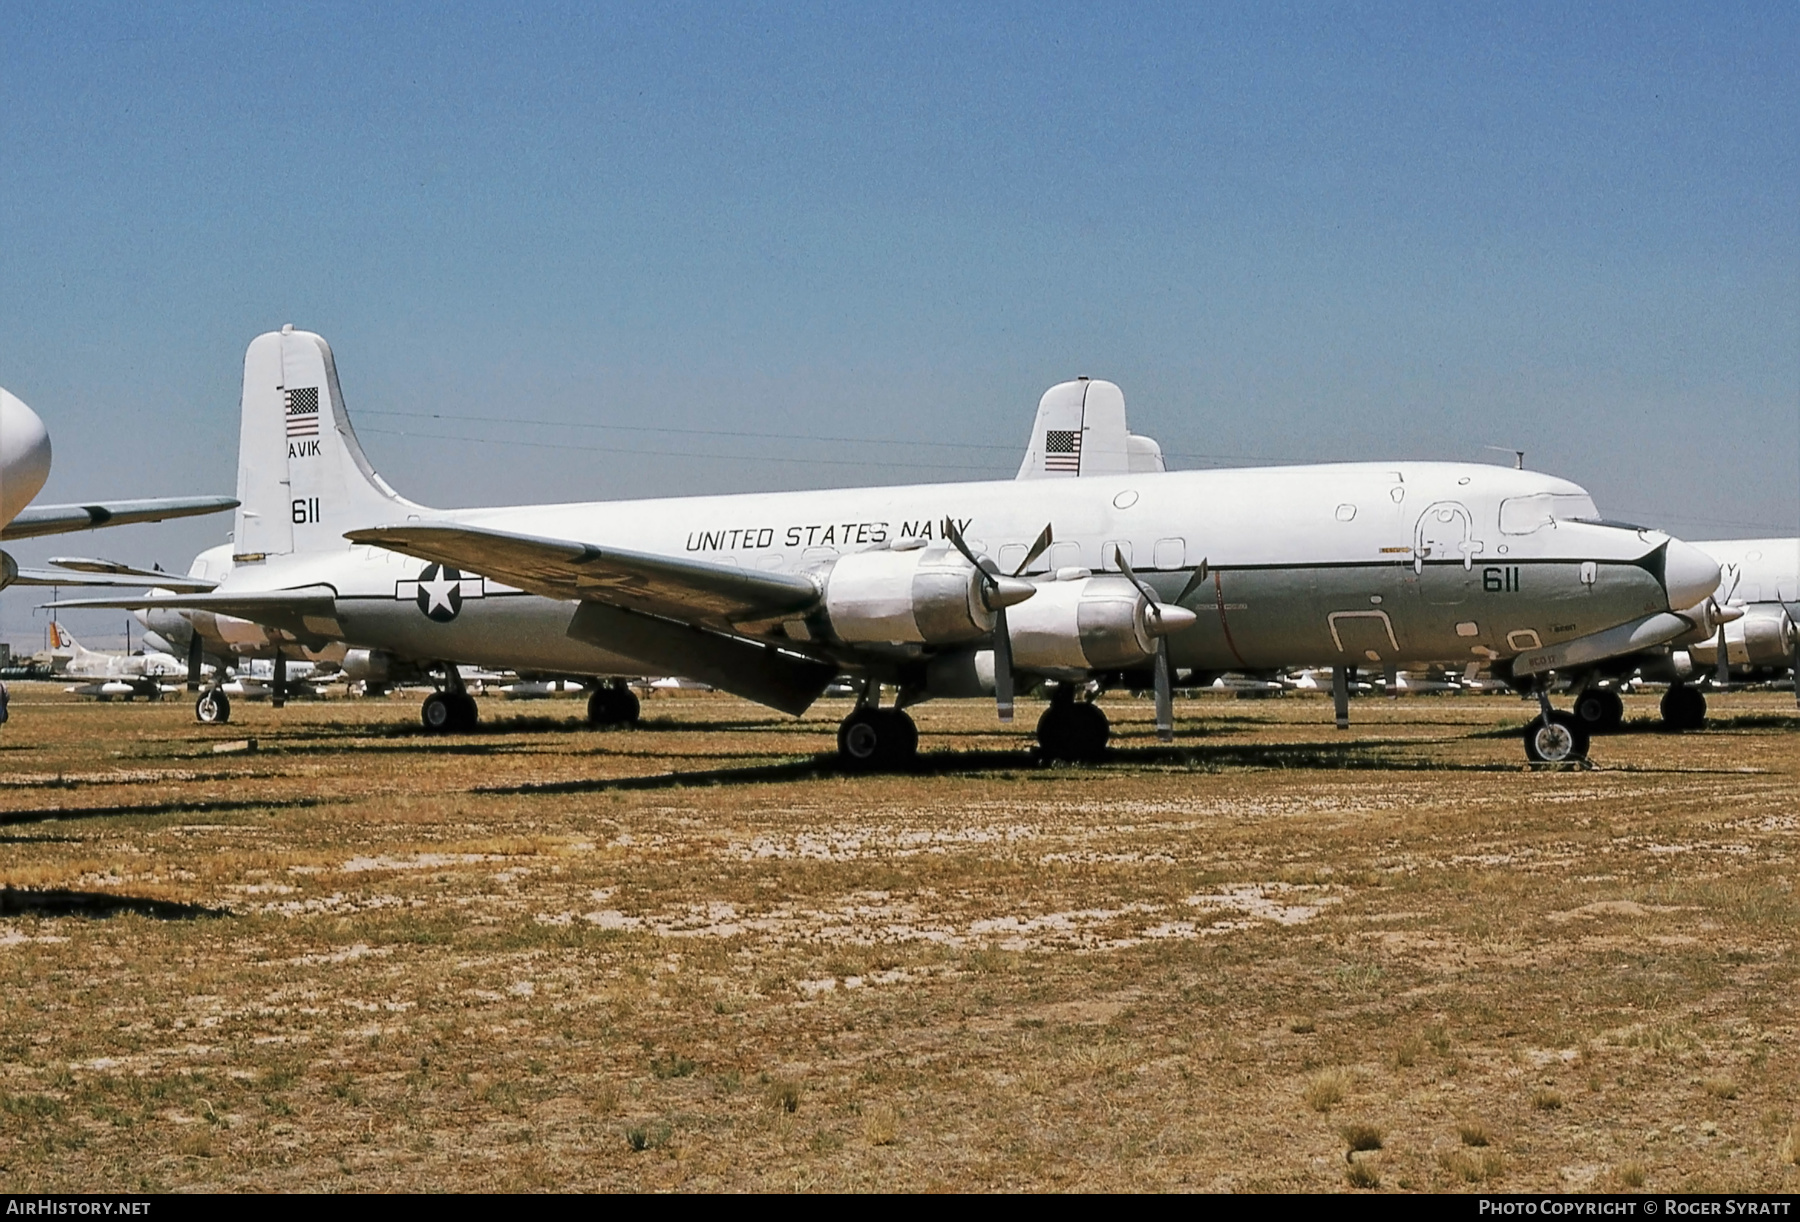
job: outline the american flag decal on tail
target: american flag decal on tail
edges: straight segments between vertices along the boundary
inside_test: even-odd
[[[1081,430],[1061,430],[1049,429],[1045,431],[1044,454],[1044,466],[1046,471],[1061,471],[1079,473],[1082,436]]]
[[[316,437],[319,433],[319,389],[315,387],[284,390],[286,406],[286,436],[290,438],[301,437]]]

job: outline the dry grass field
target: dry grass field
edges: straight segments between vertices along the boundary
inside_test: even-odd
[[[1037,767],[1023,749],[1035,707],[1005,736],[980,703],[922,706],[923,769],[906,777],[842,777],[824,762],[841,704],[794,722],[721,695],[656,698],[636,732],[586,731],[576,703],[483,704],[480,733],[435,741],[416,731],[416,699],[237,707],[231,726],[199,728],[187,702],[99,706],[21,684],[0,741],[5,894],[0,899],[0,1167],[7,1189],[1426,1189],[1800,1189],[1799,728],[1791,694],[1716,699],[1713,729],[1681,738],[1651,731],[1652,698],[1630,700],[1635,732],[1597,741],[1590,771],[1527,771],[1515,731],[1531,710],[1505,698],[1361,699],[1350,734],[1333,731],[1324,699],[1180,701],[1181,745],[1156,745],[1143,702],[1108,700],[1120,747],[1104,767]]]

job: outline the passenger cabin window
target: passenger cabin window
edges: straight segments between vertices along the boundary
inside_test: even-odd
[[[1539,493],[1528,496],[1510,498],[1502,502],[1500,509],[1500,528],[1503,534],[1520,535],[1529,534],[1557,521],[1598,517],[1598,512],[1589,496],[1581,494]]]

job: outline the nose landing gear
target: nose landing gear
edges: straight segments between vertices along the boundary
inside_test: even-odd
[[[1524,743],[1527,757],[1535,763],[1580,763],[1587,759],[1589,747],[1589,732],[1576,714],[1552,709],[1546,690],[1541,685],[1536,692],[1541,714],[1527,725],[1524,732]]]

